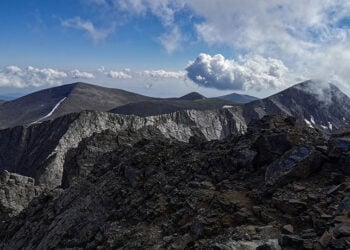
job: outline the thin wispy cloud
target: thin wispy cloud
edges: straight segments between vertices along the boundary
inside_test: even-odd
[[[106,29],[100,28],[96,28],[94,24],[90,21],[88,20],[84,20],[79,17],[74,17],[74,18],[62,20],[61,23],[62,26],[67,28],[71,28],[80,30],[85,31],[95,44],[96,44],[105,40],[108,36],[112,34],[115,30],[116,25],[112,22],[111,26],[110,27]]]

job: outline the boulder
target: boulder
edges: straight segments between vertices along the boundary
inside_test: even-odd
[[[300,237],[296,235],[283,235],[278,239],[279,243],[283,250],[284,249],[303,249],[304,247],[304,240]]]
[[[308,177],[312,173],[320,167],[323,160],[323,155],[313,147],[308,145],[302,145],[292,149],[288,151],[279,159],[275,161],[267,167],[265,174],[265,181],[266,185],[270,186],[281,185],[289,183],[295,179]]]
[[[344,222],[346,223],[342,223],[336,226],[333,231],[333,235],[337,238],[348,237],[350,236],[350,222]]]
[[[29,203],[32,199],[40,194],[43,189],[42,187],[34,185],[34,179],[29,177],[24,176],[17,174],[11,173],[3,169],[0,174],[0,221],[5,220],[18,214],[25,208],[27,207]]]

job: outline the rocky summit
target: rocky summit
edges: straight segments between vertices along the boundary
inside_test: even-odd
[[[53,189],[37,184],[34,179],[7,172],[2,173],[0,181],[0,207],[2,213],[0,227],[0,249],[236,249],[350,249],[350,181],[349,172],[350,129],[345,127],[329,137],[320,130],[309,126],[304,120],[285,115],[274,115],[251,121],[244,133],[234,133],[225,137],[211,140],[194,133],[186,140],[166,136],[161,127],[153,126],[127,127],[117,130],[112,127],[90,133],[80,140],[75,147],[69,147],[63,156],[61,184]]]

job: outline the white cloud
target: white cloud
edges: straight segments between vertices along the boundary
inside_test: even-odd
[[[147,77],[158,79],[161,78],[167,78],[182,79],[186,76],[186,72],[184,71],[175,71],[157,70],[144,70],[142,74]]]
[[[133,77],[125,71],[112,71],[112,70],[106,73],[106,74],[109,78],[118,79],[130,79]]]
[[[111,34],[115,31],[115,24],[113,21],[110,27],[106,29],[100,29],[96,28],[94,24],[91,21],[87,20],[83,20],[79,17],[74,17],[74,18],[63,20],[61,21],[61,25],[64,27],[72,28],[86,31],[89,36],[90,36],[94,43],[98,43],[104,40]]]
[[[349,14],[349,10],[350,4],[345,1],[335,0],[313,0],[306,3],[302,0],[289,1],[285,0],[279,1],[262,1],[248,0],[244,1],[234,0],[208,1],[193,0],[187,2],[193,11],[203,18],[203,21],[196,24],[195,26],[200,37],[205,41],[209,43],[223,43],[233,47],[242,49],[253,50],[258,53],[287,53],[301,55],[305,51],[316,49],[319,44],[326,44],[335,40],[341,40],[344,36],[344,30],[338,29],[336,23],[343,17]]]
[[[107,13],[106,18],[110,22],[118,21],[118,23],[135,18],[143,17],[150,14],[156,17],[164,28],[164,31],[159,35],[155,35],[154,40],[159,42],[165,49],[168,53],[172,53],[178,49],[184,41],[180,27],[176,23],[176,14],[185,8],[185,1],[181,0],[89,0],[88,3],[93,5],[95,2],[95,7],[103,13]],[[88,30],[86,25],[73,25],[78,26],[89,31],[93,28],[90,23]]]
[[[94,74],[93,73],[78,71],[80,70],[76,69],[74,70],[73,70],[70,72],[73,78],[78,78],[91,79],[95,78]]]
[[[19,88],[30,87],[53,86],[62,84],[64,79],[68,76],[66,72],[50,68],[37,68],[30,66],[24,69],[22,69],[16,66],[9,66],[0,70],[0,87],[12,87]]]
[[[281,60],[293,74],[301,79],[310,78],[321,78],[340,82],[350,90],[348,80],[350,75],[347,67],[350,63],[350,36],[349,21],[343,28],[341,24],[344,18],[350,19],[350,2],[339,0],[317,0],[307,1],[299,0],[291,1],[283,0],[279,1],[231,0],[210,1],[192,0],[187,2],[188,6],[203,19],[194,25],[200,40],[211,45],[225,45],[244,55],[248,53],[258,54],[266,58],[275,58]]]
[[[145,16],[150,14],[158,18],[164,29],[162,35],[156,35],[159,42],[170,54],[181,48],[184,42],[202,42],[219,49],[222,45],[231,47],[235,54],[240,55],[255,54],[267,58],[275,58],[282,61],[293,73],[301,78],[307,77],[311,78],[320,77],[336,79],[346,84],[349,74],[344,65],[350,65],[349,51],[350,37],[349,20],[345,26],[340,25],[344,18],[350,19],[350,2],[342,0],[296,0],[292,1],[284,0],[277,1],[235,0],[213,0],[207,1],[197,0],[101,0],[104,4],[103,11],[107,10],[106,5],[118,13],[123,12],[131,19]],[[197,41],[189,41],[184,39],[185,35],[189,37],[196,37]],[[188,30],[194,30],[194,34],[188,34]]]
[[[171,54],[177,50],[180,46],[183,40],[183,37],[180,30],[177,26],[174,26],[169,33],[165,33],[163,34],[159,37],[159,41],[169,54]]]
[[[249,55],[244,57],[240,57],[238,61],[225,59],[221,54],[213,56],[205,54],[200,54],[195,61],[190,63],[188,67],[186,68],[188,77],[194,82],[201,86],[225,90],[246,90],[253,89],[262,90],[272,88],[278,88],[286,86],[289,75],[288,68],[279,60],[271,58],[265,58],[255,55]]]

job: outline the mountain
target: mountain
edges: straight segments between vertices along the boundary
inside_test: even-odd
[[[245,95],[234,93],[223,96],[217,97],[218,98],[225,100],[231,101],[237,103],[241,103],[243,104],[251,102],[260,99],[258,98],[253,96],[247,95]]]
[[[283,115],[265,117],[251,122],[245,134],[233,136],[220,140],[205,141],[195,136],[188,143],[167,137],[157,126],[144,127],[138,130],[111,130],[105,130],[90,134],[65,154],[62,186],[51,190],[41,191],[38,185],[33,186],[33,179],[6,172],[0,174],[0,207],[2,218],[0,222],[0,249],[273,249],[349,249],[348,235],[349,225],[349,188],[348,167],[350,163],[348,155],[349,140],[343,135],[327,140],[320,131],[311,128],[302,120]],[[35,191],[41,193],[19,214],[9,218],[3,216],[16,205],[26,204],[25,195],[20,200],[21,194],[33,195]],[[102,120],[96,113],[83,112],[87,121]],[[40,124],[34,125],[32,129],[53,125],[54,120]],[[93,124],[86,123],[83,128],[94,128]],[[82,128],[77,127],[76,135]]]
[[[350,122],[350,98],[334,85],[329,83],[323,83],[315,81],[305,81],[278,93],[267,98],[251,102],[244,105],[244,116],[247,122],[253,119],[261,118],[266,115],[281,114],[298,117],[302,117],[309,126],[318,128],[324,130],[332,131]]]
[[[185,95],[177,99],[182,100],[193,100],[191,101],[197,100],[206,99],[206,97],[197,92],[192,92],[190,93]]]
[[[82,83],[74,83],[39,91],[5,103],[0,106],[0,128],[12,127],[18,125],[30,124],[43,121],[49,119],[53,119],[62,115],[85,110],[107,111],[113,108],[130,103],[144,101],[154,99],[149,97],[144,96],[118,89],[113,89]]]
[[[127,104],[113,109],[109,112],[130,115],[147,116],[164,114],[168,114],[174,112],[184,110],[203,110],[220,109],[226,106],[233,106],[237,104],[230,101],[214,98],[203,98],[199,96],[191,95],[190,96],[186,95],[186,96],[179,98],[163,99],[146,101],[134,103]]]
[[[23,103],[40,110],[43,101],[53,103],[46,117],[38,122],[0,130],[0,249],[255,249],[349,249],[348,235],[349,228],[349,169],[350,129],[346,126],[332,134],[328,133],[349,122],[349,98],[334,85],[311,81],[306,81],[267,98],[242,105],[227,105],[223,108],[210,110],[183,110],[171,113],[144,117],[99,111],[78,111],[86,108],[103,109],[110,105],[120,105],[131,100],[147,109],[146,103],[162,106],[167,103],[189,105],[212,102],[216,105],[228,101],[210,98],[198,99],[198,94],[190,94],[186,101],[179,98],[165,99],[152,99],[127,92],[102,88],[79,83],[46,90],[24,97]],[[129,99],[122,99],[129,94]]]
[[[350,119],[350,99],[334,85],[311,81],[307,81],[291,87],[267,98],[243,104],[239,104],[231,101],[218,98],[206,98],[199,93],[193,92],[179,98],[152,98],[121,90],[101,87],[83,83],[74,83],[36,92],[12,101],[5,102],[0,107],[0,128],[4,128],[41,122],[45,120],[57,118],[62,115],[85,110],[106,111],[127,115],[136,115],[144,117],[155,115],[168,114],[183,110],[210,110],[226,108],[238,111],[238,117],[244,116],[246,126],[252,120],[268,115],[279,114],[302,117],[310,125],[326,131],[330,131],[348,123]]]

